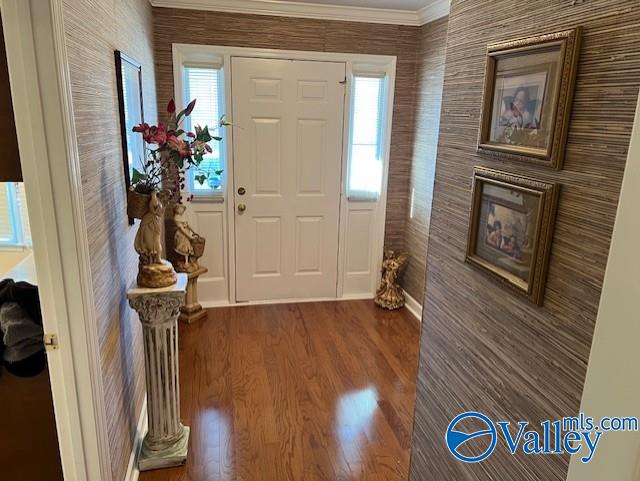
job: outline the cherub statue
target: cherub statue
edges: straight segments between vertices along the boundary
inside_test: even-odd
[[[147,212],[143,215],[134,243],[135,249],[139,256],[138,286],[143,287],[156,288],[167,287],[174,284],[177,278],[173,266],[161,258],[162,252],[162,229],[164,208],[157,192],[151,192],[150,199]]]
[[[382,265],[382,278],[380,286],[377,291],[375,299],[375,304],[385,309],[394,310],[403,307],[405,303],[405,297],[401,287],[397,283],[400,274],[406,265],[409,256],[405,253],[396,255],[394,251],[389,249],[385,249],[384,254],[384,259]]]
[[[158,197],[157,192],[152,192],[148,210],[143,216],[135,239],[134,246],[136,251],[140,257],[140,263],[144,265],[157,264],[161,263],[162,244],[161,240],[163,207],[162,203]]]
[[[176,269],[180,272],[193,272],[199,268],[196,255],[193,244],[199,242],[200,237],[189,225],[185,217],[186,207],[184,204],[176,204],[174,208],[174,220],[176,228],[174,239],[174,250],[181,258],[175,262]]]

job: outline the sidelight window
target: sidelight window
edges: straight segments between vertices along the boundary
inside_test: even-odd
[[[224,82],[223,69],[203,66],[192,66],[184,65],[184,104],[196,98],[196,105],[191,115],[185,122],[185,128],[192,131],[198,126],[209,126],[211,135],[223,137],[223,142],[213,140],[210,144],[212,150],[211,154],[206,155],[199,169],[190,169],[188,181],[189,190],[195,195],[214,195],[222,190],[222,176],[215,173],[225,170],[224,150],[224,129],[218,128],[220,120],[224,112]],[[208,178],[202,183],[196,180],[197,176],[205,173]]]
[[[351,130],[349,138],[348,195],[350,200],[377,200],[380,195],[382,184],[386,118],[386,87],[387,81],[385,76],[365,75],[354,75],[352,84],[351,101]]]

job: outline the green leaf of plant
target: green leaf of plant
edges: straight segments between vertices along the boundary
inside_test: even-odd
[[[147,179],[147,175],[144,173],[134,168],[133,171],[132,179],[131,180],[132,184],[135,184],[143,182]]]
[[[207,125],[205,127],[196,131],[196,139],[203,142],[207,143],[211,141],[212,140],[212,136],[211,136]]]

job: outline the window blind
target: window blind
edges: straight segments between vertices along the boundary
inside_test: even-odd
[[[352,88],[352,99],[351,126],[349,154],[348,196],[353,199],[377,200],[380,194],[382,181],[383,151],[383,134],[385,115],[384,108],[385,86],[385,77],[361,76],[355,75],[353,79]]]
[[[184,66],[184,98],[185,104],[191,100],[196,99],[196,105],[191,115],[186,121],[186,128],[192,131],[198,126],[208,125],[211,134],[217,136],[223,136],[223,131],[217,127],[223,114],[224,86],[221,68]],[[221,183],[214,171],[225,170],[223,150],[220,142],[214,140],[210,143],[213,153],[205,156],[203,161],[200,165],[200,169],[190,169],[189,186],[192,193],[199,194],[206,194],[221,190]],[[205,173],[209,175],[209,179],[202,185],[193,178],[200,173]]]
[[[26,198],[24,187],[22,183],[0,183],[0,244],[15,246],[28,246],[32,245],[31,235],[27,209]]]
[[[0,183],[0,243],[4,244],[8,244],[13,242],[15,236],[12,217],[11,208],[9,202],[9,183]]]
[[[17,206],[17,213],[20,217],[20,221],[22,233],[22,244],[29,246],[32,246],[32,240],[27,206],[26,195],[23,183],[15,183],[16,198]]]

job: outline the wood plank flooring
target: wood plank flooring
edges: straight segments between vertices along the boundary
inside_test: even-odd
[[[197,324],[180,326],[181,402],[183,422],[191,427],[190,451],[186,467],[141,473],[139,481],[407,481],[408,475],[418,355],[419,325],[409,311],[386,312],[375,307],[370,300],[221,308],[209,311],[208,319]]]

